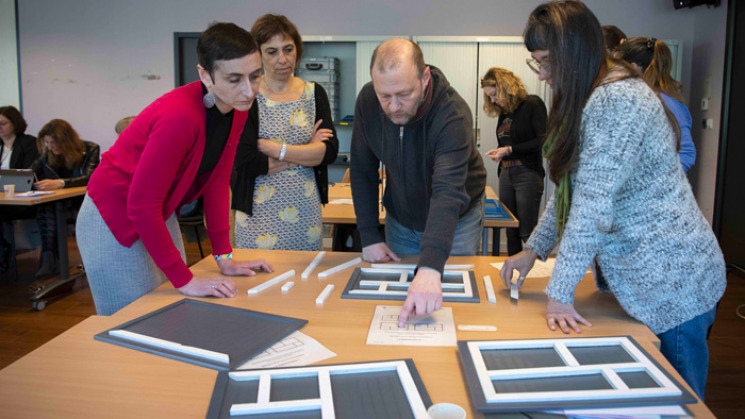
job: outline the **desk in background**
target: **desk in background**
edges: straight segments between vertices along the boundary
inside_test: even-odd
[[[54,283],[41,290],[32,297],[34,310],[43,310],[47,304],[44,298],[48,297],[56,290],[62,289],[77,278],[69,276],[69,261],[67,245],[66,223],[62,206],[62,201],[66,199],[77,197],[85,195],[87,186],[57,189],[53,194],[34,197],[8,197],[3,194],[0,198],[0,205],[26,206],[30,207],[34,205],[53,202],[55,203],[55,210],[58,245],[58,251],[60,274],[60,279]]]
[[[92,316],[0,372],[0,417],[117,417],[200,418],[206,415],[217,371],[95,340],[94,335],[184,298],[178,291],[166,283],[109,318]],[[342,299],[340,295],[352,271],[351,267],[321,281],[317,277],[318,272],[347,261],[359,254],[329,252],[307,281],[298,276],[315,256],[314,252],[236,250],[233,255],[238,259],[264,258],[272,263],[277,272],[256,277],[233,277],[240,291],[234,299],[204,299],[210,302],[310,320],[302,330],[339,355],[319,364],[329,364],[412,358],[434,403],[451,402],[463,406],[471,417],[483,417],[473,411],[454,347],[369,346],[365,344],[370,323],[376,305],[400,305],[402,302]],[[498,332],[457,332],[458,340],[542,338],[564,336],[548,330],[544,317],[546,298],[543,292],[548,279],[527,280],[518,304],[510,304],[508,291],[500,285],[497,270],[489,265],[504,258],[463,256],[450,258],[448,263],[474,263],[481,303],[444,303],[445,307],[452,307],[455,324],[489,324],[498,326]],[[597,291],[590,275],[578,285],[575,305],[579,313],[593,323],[593,328],[583,328],[583,336],[631,335],[678,380],[683,381],[655,347],[656,337],[647,327],[627,316],[612,296]],[[277,285],[249,298],[245,290],[289,270],[295,268],[294,287],[285,295]],[[219,271],[213,259],[209,257],[191,268],[199,276],[216,276]],[[497,304],[486,302],[482,276],[489,274],[495,282]],[[316,306],[315,298],[329,282],[337,287],[322,306]],[[704,404],[687,405],[695,417],[714,417]]]
[[[344,233],[356,229],[356,217],[353,206],[349,204],[329,204],[323,205],[322,212],[322,222],[335,225],[334,229],[332,250],[342,250],[343,246],[342,241],[346,238]],[[499,256],[500,240],[500,228],[515,228],[519,227],[519,222],[515,217],[501,202],[491,187],[486,186],[486,198],[495,200],[504,213],[509,217],[505,219],[485,219],[482,237],[482,256],[488,255],[488,245],[489,229],[493,231],[492,255]],[[329,187],[329,201],[331,202],[336,199],[352,199],[351,186],[347,183],[338,183]],[[384,207],[379,213],[379,223],[384,226],[386,213]]]

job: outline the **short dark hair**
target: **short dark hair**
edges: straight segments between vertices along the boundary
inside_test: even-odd
[[[265,14],[257,19],[252,28],[251,32],[257,43],[259,49],[274,36],[279,35],[289,36],[295,44],[296,56],[296,66],[298,66],[302,58],[303,52],[303,43],[302,38],[296,27],[286,16],[282,15]]]
[[[621,45],[621,41],[627,38],[626,34],[617,27],[613,25],[607,25],[602,27],[603,36],[606,49],[612,52],[618,49],[619,45]]]
[[[398,68],[401,63],[402,53],[406,51],[400,47],[388,47],[384,42],[375,49],[371,58],[370,69],[371,74],[377,63],[378,71],[383,72]],[[414,63],[417,69],[418,75],[421,78],[426,67],[422,51],[418,44],[409,40],[405,40],[410,48],[409,56],[410,60]]]
[[[0,114],[6,117],[13,125],[15,134],[18,135],[25,133],[27,127],[27,123],[21,114],[18,109],[13,106],[4,106],[0,108]]]
[[[199,65],[203,68],[214,78],[214,71],[216,67],[216,62],[222,60],[230,60],[244,57],[257,51],[258,49],[255,41],[249,32],[233,23],[219,22],[213,22],[200,36],[197,43],[197,53]]]

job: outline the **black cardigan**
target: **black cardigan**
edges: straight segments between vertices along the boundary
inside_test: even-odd
[[[503,160],[520,160],[527,167],[539,172],[541,176],[545,176],[545,171],[543,167],[541,150],[546,131],[547,112],[545,104],[539,96],[529,95],[512,114],[500,115],[497,124],[497,133],[504,119],[508,117],[512,119],[509,141],[501,142],[498,137],[499,147],[512,146],[512,153]],[[500,164],[498,172],[502,169]]]
[[[39,156],[38,149],[36,143],[36,138],[30,135],[24,134],[18,134],[14,142],[10,158],[9,169],[28,169]],[[0,140],[0,156],[4,150],[4,142]]]
[[[253,198],[256,176],[267,174],[269,169],[268,156],[260,152],[257,147],[258,143],[259,121],[258,106],[254,104],[251,108],[238,145],[231,178],[232,198],[231,208],[252,215]],[[320,119],[324,119],[319,128],[326,128],[332,130],[332,137],[323,141],[326,145],[326,151],[322,162],[313,169],[322,205],[328,202],[328,165],[336,160],[339,144],[334,125],[332,120],[329,102],[326,92],[320,84],[315,83],[315,112],[316,116],[314,124]]]

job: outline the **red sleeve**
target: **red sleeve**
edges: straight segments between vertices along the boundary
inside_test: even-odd
[[[187,284],[193,276],[175,245],[167,229],[164,219],[172,214],[163,214],[165,204],[169,196],[188,164],[185,160],[199,135],[200,124],[196,123],[189,113],[167,112],[154,121],[149,134],[148,139],[133,175],[127,198],[127,215],[146,249],[157,265],[177,289]]]

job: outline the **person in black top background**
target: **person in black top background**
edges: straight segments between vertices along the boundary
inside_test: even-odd
[[[34,185],[34,189],[46,191],[82,186],[86,186],[90,177],[100,161],[100,149],[97,144],[80,139],[77,133],[67,121],[60,119],[53,119],[42,127],[37,137],[38,147],[41,151],[41,156],[30,166],[38,180]],[[37,221],[39,225],[41,240],[41,251],[40,270],[35,274],[37,278],[59,273],[57,257],[57,234],[66,234],[66,232],[57,232],[55,222],[55,210],[54,204],[42,204],[37,206]],[[69,218],[75,218],[82,202],[82,197],[64,200],[62,203]],[[42,284],[34,283],[29,287],[32,292]]]
[[[0,111],[0,169],[27,169],[39,156],[35,137],[25,134],[27,124],[19,111],[14,106],[1,106]],[[8,267],[10,245],[4,240],[4,222],[23,217],[29,212],[28,208],[7,206],[3,208],[0,217],[0,273],[4,273]]]
[[[481,80],[481,85],[484,95],[484,111],[491,117],[499,117],[496,132],[499,148],[487,151],[486,155],[499,164],[498,172],[499,180],[499,198],[505,205],[519,220],[519,228],[507,228],[506,232],[509,256],[522,251],[522,243],[528,239],[538,220],[541,199],[543,193],[545,172],[542,164],[541,149],[546,130],[547,111],[544,102],[538,96],[528,95],[521,80],[511,71],[501,68],[490,68]]]

